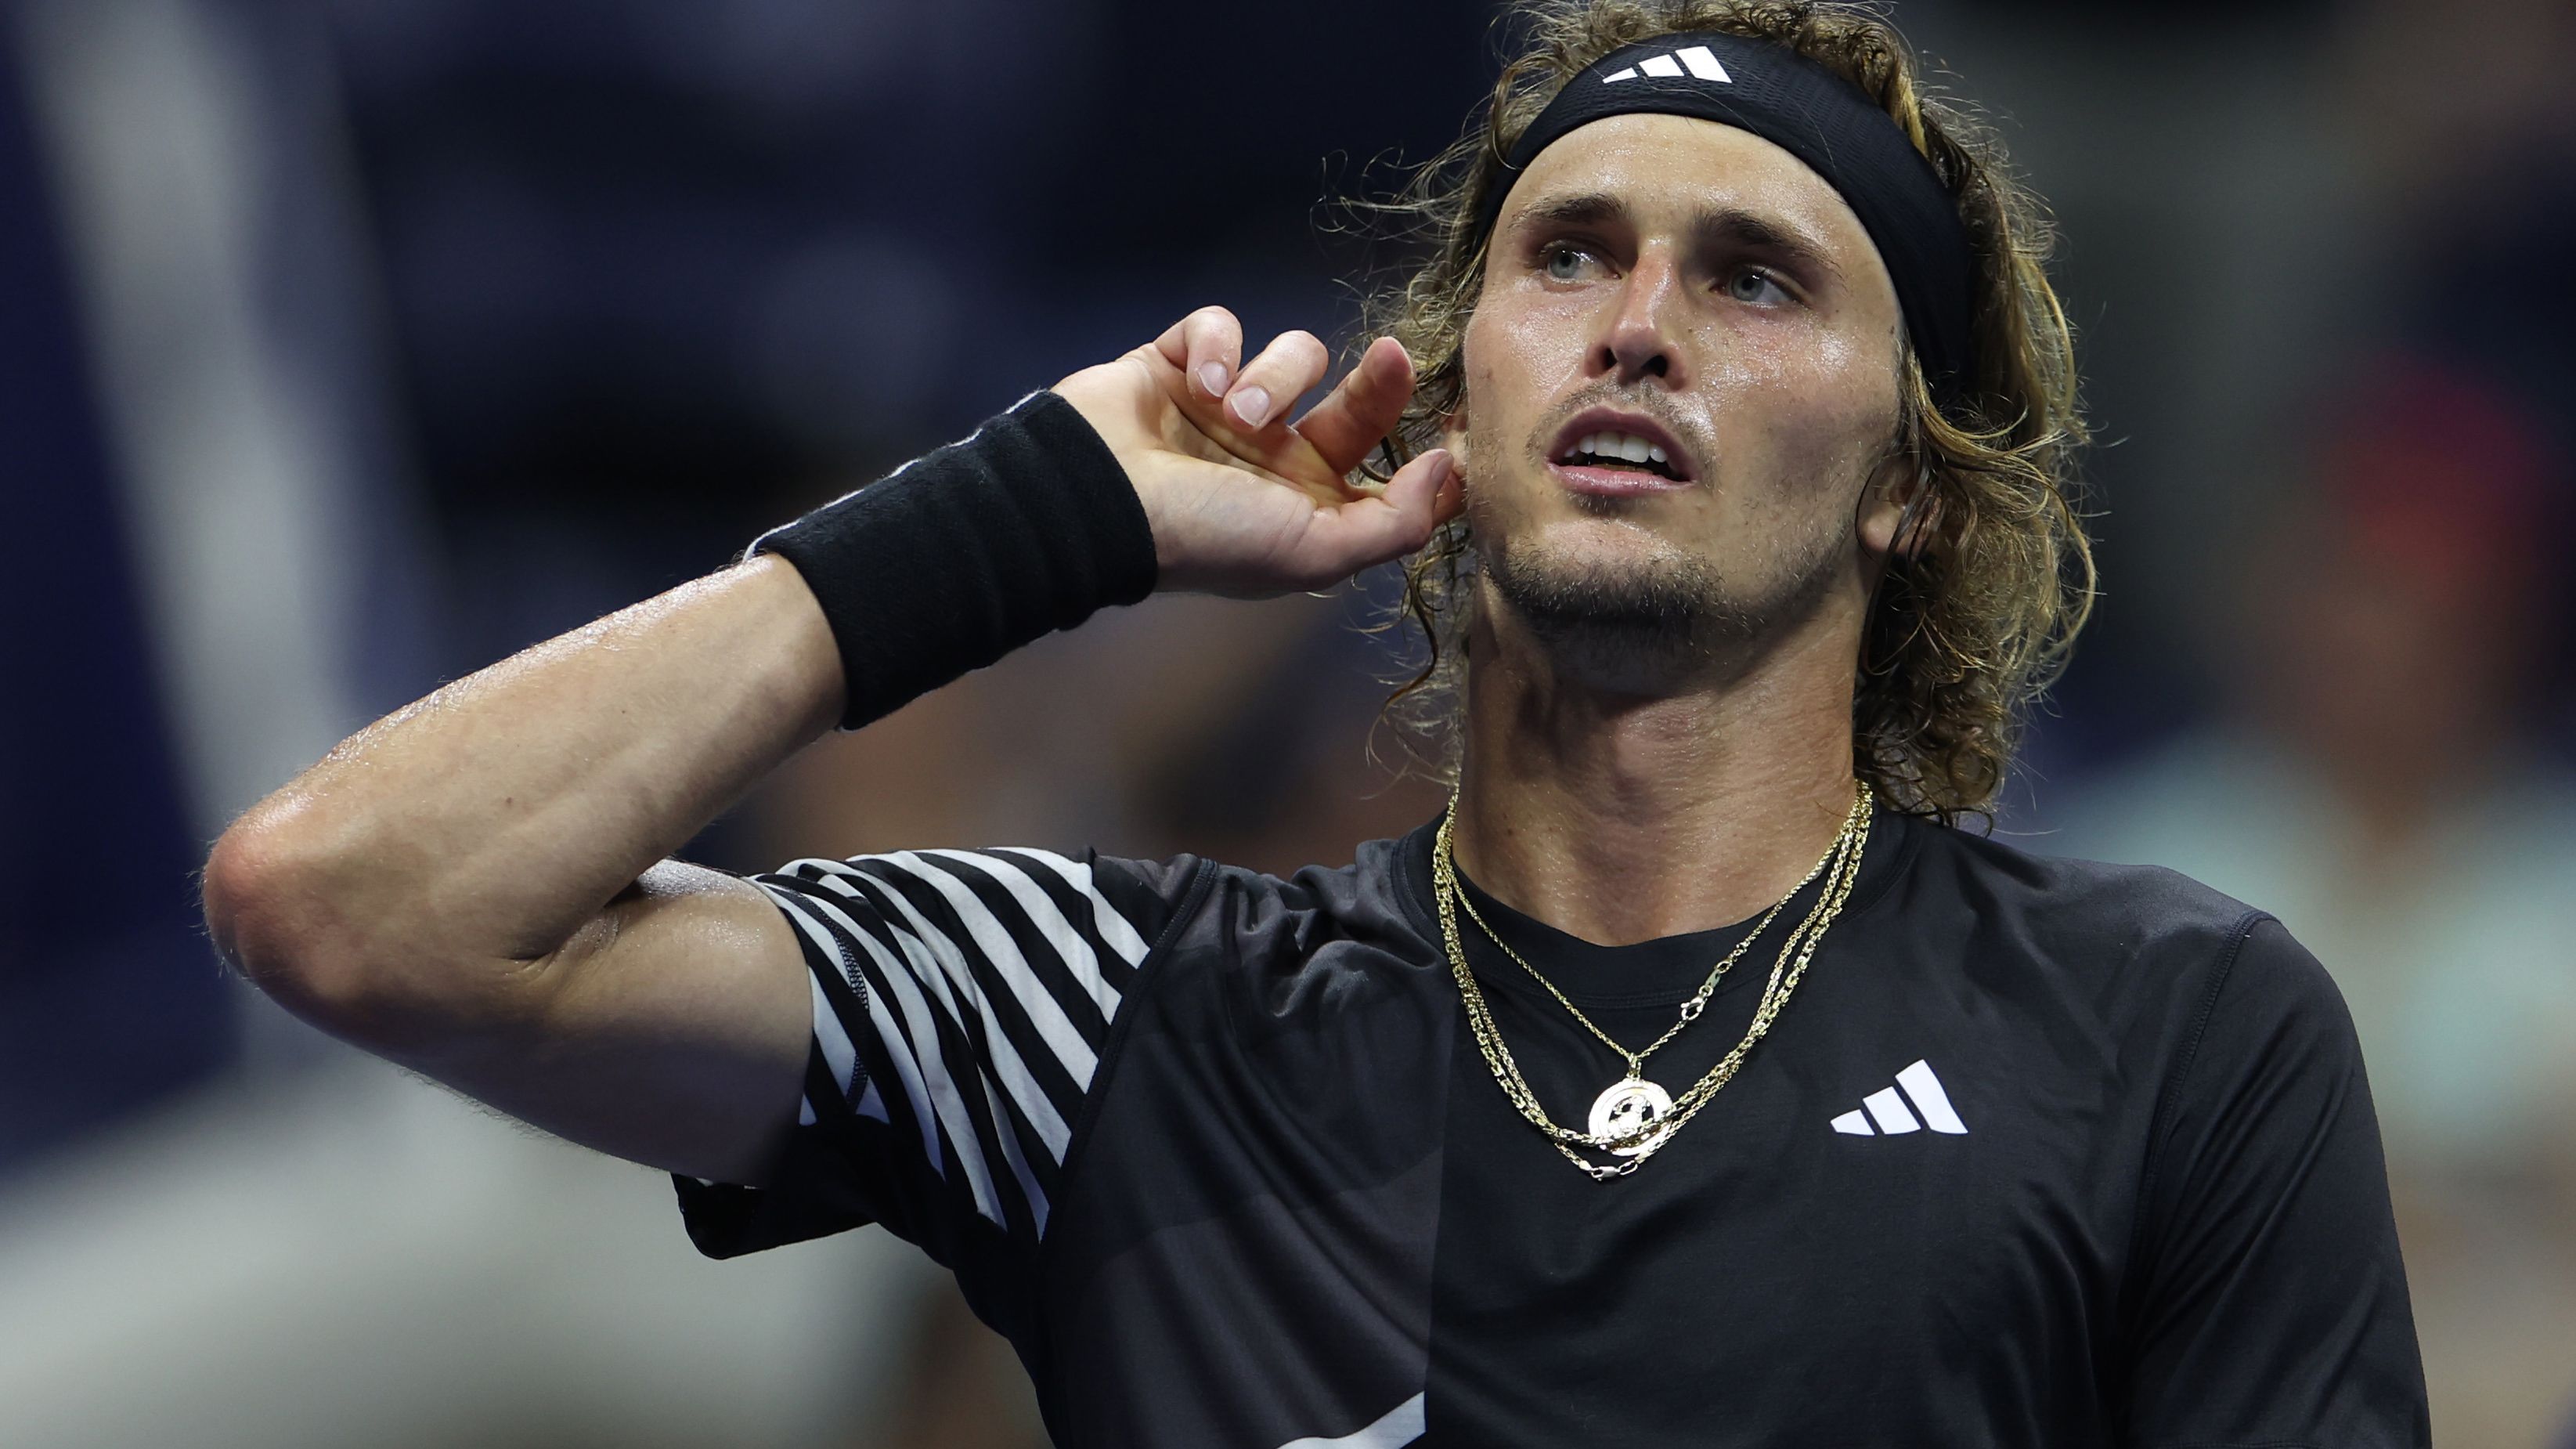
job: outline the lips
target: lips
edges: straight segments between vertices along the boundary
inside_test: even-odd
[[[1672,491],[1690,486],[1697,474],[1695,462],[1663,426],[1640,414],[1596,407],[1577,414],[1559,432],[1548,454],[1549,468],[1570,490],[1607,496],[1631,496]]]

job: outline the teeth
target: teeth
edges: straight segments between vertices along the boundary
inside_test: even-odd
[[[1598,458],[1616,458],[1630,463],[1668,465],[1670,460],[1666,450],[1642,437],[1622,432],[1599,432],[1582,436],[1568,451],[1568,459],[1586,455]]]

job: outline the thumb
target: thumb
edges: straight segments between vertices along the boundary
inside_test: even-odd
[[[1380,493],[1319,511],[1307,539],[1306,573],[1331,583],[1424,546],[1443,519],[1444,497],[1454,497],[1455,458],[1445,449],[1433,449],[1412,460],[1394,475]]]
[[[1381,497],[1400,517],[1411,540],[1399,552],[1423,546],[1439,525],[1456,516],[1463,504],[1463,486],[1458,475],[1454,456],[1447,448],[1433,448],[1412,460],[1389,479]]]

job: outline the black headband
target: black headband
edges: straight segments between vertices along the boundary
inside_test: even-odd
[[[1487,195],[1478,230],[1490,232],[1512,180],[1548,145],[1581,126],[1613,115],[1644,112],[1676,114],[1712,120],[1748,131],[1785,149],[1831,184],[1855,213],[1874,242],[1893,280],[1911,341],[1936,399],[1948,403],[1973,373],[1972,285],[1975,261],[1954,201],[1924,156],[1907,140],[1893,119],[1847,80],[1777,43],[1717,32],[1671,34],[1612,52],[1569,81],[1521,136],[1505,160],[1506,173]]]

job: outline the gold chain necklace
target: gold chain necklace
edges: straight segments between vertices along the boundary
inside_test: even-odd
[[[1593,1036],[1628,1062],[1628,1079],[1641,1079],[1644,1061],[1671,1040],[1702,1013],[1722,979],[1744,955],[1795,895],[1821,875],[1843,841],[1839,833],[1834,843],[1798,883],[1763,914],[1743,940],[1718,961],[1695,995],[1680,1006],[1676,1022],[1647,1046],[1632,1052],[1608,1035],[1544,975],[1514,949],[1487,922],[1468,893],[1459,889],[1456,898],[1459,906],[1492,944],[1540,985]],[[1456,879],[1452,857],[1449,878]]]
[[[1455,798],[1436,835],[1433,862],[1435,898],[1447,954],[1480,1051],[1509,1101],[1568,1161],[1602,1182],[1633,1173],[1731,1080],[1754,1044],[1762,1038],[1804,974],[1823,935],[1846,903],[1867,847],[1874,794],[1862,781],[1840,833],[1816,869],[1773,908],[1709,979],[1692,1002],[1703,1008],[1718,979],[1796,892],[1822,872],[1827,880],[1814,906],[1783,943],[1747,1033],[1705,1076],[1676,1099],[1641,1075],[1642,1061],[1700,1013],[1687,1007],[1681,1020],[1642,1052],[1631,1053],[1604,1034],[1530,964],[1499,939],[1466,898],[1455,869],[1452,826],[1458,812]],[[1597,1037],[1629,1061],[1629,1073],[1595,1100],[1587,1133],[1563,1127],[1550,1118],[1516,1066],[1465,957],[1456,920],[1461,903],[1483,931]],[[1596,1164],[1575,1151],[1579,1146],[1625,1159],[1613,1164]]]

